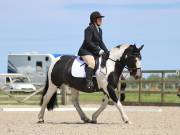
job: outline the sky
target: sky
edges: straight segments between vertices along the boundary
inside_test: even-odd
[[[100,11],[105,16],[102,27],[103,31],[103,38],[106,45],[109,49],[123,43],[128,43],[132,44],[136,43],[137,46],[144,44],[145,46],[142,51],[142,69],[179,69],[180,67],[180,0],[135,0],[113,0],[109,1],[105,0],[64,0],[0,0],[0,73],[3,73],[7,71],[7,56],[11,53],[21,53],[30,52],[49,53],[76,54],[83,41],[84,33],[84,29],[88,26],[90,13],[94,11]]]

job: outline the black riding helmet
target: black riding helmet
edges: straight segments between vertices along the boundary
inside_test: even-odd
[[[93,23],[95,19],[99,18],[103,18],[104,16],[99,13],[101,12],[95,11],[91,13],[90,18],[90,23]]]

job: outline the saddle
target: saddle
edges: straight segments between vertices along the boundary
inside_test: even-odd
[[[86,72],[85,67],[86,69],[87,65],[80,56],[77,56],[74,60],[72,66],[71,73],[73,77],[86,78],[86,74],[85,70]],[[101,60],[101,58],[99,57],[95,57],[95,61],[94,76],[99,72],[99,71]]]

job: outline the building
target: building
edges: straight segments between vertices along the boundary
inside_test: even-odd
[[[48,54],[30,53],[26,53],[24,54],[10,54],[8,55],[8,59],[7,72],[10,73],[19,73],[27,75],[31,80],[33,84],[38,85],[44,85],[46,78],[48,69],[53,60],[55,60],[55,58],[61,56],[61,54]]]

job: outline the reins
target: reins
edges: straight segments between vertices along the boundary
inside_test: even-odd
[[[142,69],[140,68],[130,68],[127,66],[123,67],[130,71],[138,69]],[[114,63],[118,63],[121,64],[119,60],[113,60],[113,59],[109,57],[108,59],[114,62]],[[108,66],[105,66],[106,72],[106,73],[104,73],[101,71],[99,71],[105,75],[107,74],[107,67]],[[133,55],[132,55],[133,57],[135,56]]]

